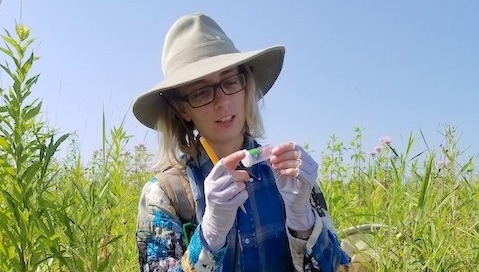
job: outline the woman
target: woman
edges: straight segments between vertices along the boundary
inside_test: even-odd
[[[162,63],[164,79],[150,91],[138,97],[133,106],[133,111],[138,120],[148,127],[159,131],[162,136],[162,148],[159,164],[162,171],[144,186],[140,200],[137,236],[141,270],[149,271],[336,271],[341,263],[347,263],[350,259],[340,249],[333,225],[317,185],[317,163],[300,147],[291,142],[275,146],[269,159],[246,169],[240,162],[245,156],[245,151],[260,146],[255,140],[263,135],[263,128],[257,103],[273,84],[282,69],[285,47],[278,46],[250,52],[240,52],[214,20],[202,14],[192,14],[181,18],[170,28],[165,40]],[[207,146],[203,147],[199,141],[200,137],[206,140]],[[214,155],[222,159],[217,162]],[[207,153],[211,147],[210,158]]]

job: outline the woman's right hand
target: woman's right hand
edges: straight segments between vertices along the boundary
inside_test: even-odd
[[[206,178],[204,184],[206,207],[201,226],[203,236],[211,251],[216,251],[225,245],[227,235],[234,223],[238,208],[245,202],[248,197],[248,192],[245,190],[246,186],[245,182],[249,179],[249,174],[244,170],[235,170],[245,155],[244,151],[238,151],[220,160],[214,167]]]

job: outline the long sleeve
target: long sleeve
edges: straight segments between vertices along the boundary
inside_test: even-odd
[[[314,210],[316,221],[311,235],[307,241],[292,236],[287,232],[288,236],[293,263],[297,271],[338,271],[340,264],[349,264],[349,257],[342,251],[328,212],[324,210],[323,216],[319,216],[315,209]]]
[[[182,228],[181,224],[167,196],[160,187],[157,179],[154,177],[144,185],[140,198],[139,205],[138,221],[136,237],[139,254],[139,260],[141,271],[181,271],[180,260],[184,250]]]
[[[340,243],[338,239],[334,225],[327,209],[327,206],[322,193],[319,187],[315,186],[313,189],[310,200],[315,216],[315,223],[311,234],[308,241],[293,237],[288,231],[287,234],[294,266],[296,271],[322,271],[326,272],[333,271],[338,271],[340,267],[344,269],[350,262],[350,258],[340,247]]]
[[[201,225],[197,226],[189,242],[188,248],[185,248],[185,244],[183,240],[186,234],[174,208],[167,195],[162,189],[156,177],[153,177],[150,181],[145,184],[142,191],[139,203],[139,211],[136,237],[139,255],[140,271],[221,271],[224,257],[226,250],[226,246],[214,253],[208,249],[204,240],[201,235]]]
[[[207,248],[206,243],[203,238],[201,234],[201,223],[197,228],[191,239],[190,243],[186,252],[183,256],[182,261],[182,265],[185,271],[222,271],[223,263],[227,247],[225,246],[217,251],[213,252]]]

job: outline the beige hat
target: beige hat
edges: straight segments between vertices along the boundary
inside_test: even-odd
[[[168,106],[159,94],[191,83],[211,74],[231,68],[239,65],[243,65],[251,69],[258,87],[262,90],[263,95],[267,93],[277,78],[282,68],[285,51],[283,46],[270,47],[265,49],[247,52],[240,52],[216,22],[211,18],[203,14],[196,13],[182,17],[173,24],[166,36],[162,58],[162,67],[164,75],[164,79],[150,90],[137,98],[133,105],[133,113],[140,122],[150,128],[155,129],[158,118],[163,116]]]

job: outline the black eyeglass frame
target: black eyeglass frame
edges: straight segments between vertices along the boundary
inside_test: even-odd
[[[247,83],[246,76],[244,72],[240,72],[240,73],[232,75],[224,79],[220,82],[216,84],[209,86],[205,86],[195,90],[189,93],[188,95],[184,96],[175,95],[174,97],[178,100],[184,102],[188,102],[192,108],[199,108],[207,105],[211,103],[215,100],[216,96],[216,91],[218,88],[226,95],[232,95],[241,91],[245,90]],[[190,101],[188,97],[197,92],[198,91],[205,89],[206,88],[212,88],[213,90],[213,96],[211,100],[201,105],[196,105],[194,106]],[[226,92],[222,85],[228,80],[232,78],[238,76],[242,76],[239,78],[243,85],[239,90],[229,93]]]

